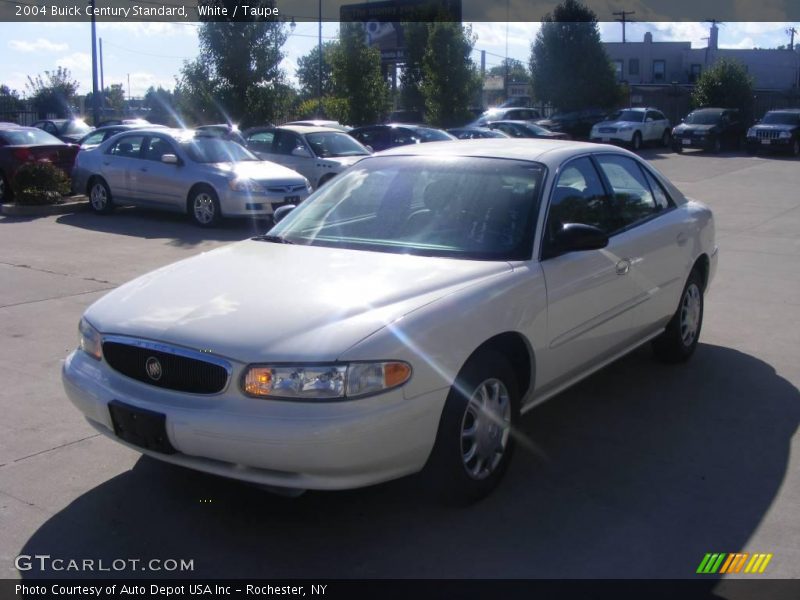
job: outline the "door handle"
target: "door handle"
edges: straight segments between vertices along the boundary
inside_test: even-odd
[[[677,243],[680,247],[681,246],[685,245],[688,240],[689,237],[687,233],[682,231],[683,232],[680,232],[676,238]]]
[[[619,261],[616,265],[616,273],[619,275],[625,275],[629,272],[631,264],[628,259],[624,259]]]
[[[104,161],[103,164],[105,166],[109,166],[111,164],[110,161]]]
[[[149,170],[145,167],[141,167],[139,171],[146,172]]]

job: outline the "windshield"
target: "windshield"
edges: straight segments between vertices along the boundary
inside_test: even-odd
[[[644,117],[645,113],[642,111],[620,110],[611,115],[608,120],[613,121],[638,122],[639,123],[644,121]]]
[[[526,124],[521,126],[531,131],[536,135],[540,136],[544,135],[545,137],[551,133],[548,129],[538,126],[534,124]]]
[[[456,139],[455,137],[443,131],[435,129],[425,128],[413,128],[414,134],[423,142],[446,141]]]
[[[685,123],[690,124],[713,125],[718,123],[722,114],[718,112],[695,112],[688,115],[685,120]]]
[[[368,155],[369,151],[352,137],[344,133],[332,132],[307,133],[306,139],[316,156],[320,158],[358,156]]]
[[[767,113],[761,122],[764,124],[771,124],[794,125],[800,124],[800,114],[794,113],[782,113],[777,112],[773,113]]]
[[[66,123],[63,129],[63,134],[76,135],[84,135],[94,129],[81,120],[71,120]]]
[[[288,243],[393,253],[482,260],[523,260],[531,257],[534,226],[545,167],[535,162],[488,158],[415,156],[385,156],[365,159],[323,187],[271,230],[270,234]]]
[[[0,136],[10,145],[33,145],[52,144],[63,145],[63,142],[54,136],[42,130],[34,128],[28,129],[20,129],[16,130],[12,129],[0,132]]]
[[[210,137],[196,138],[183,141],[181,145],[193,161],[200,163],[216,163],[250,161],[257,161],[259,159],[239,144],[225,139]]]

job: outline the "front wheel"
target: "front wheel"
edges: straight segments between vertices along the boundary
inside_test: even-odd
[[[201,227],[211,227],[217,224],[221,218],[219,202],[216,194],[212,188],[203,186],[195,189],[189,199],[188,206],[190,215],[195,224]]]
[[[4,173],[0,172],[0,203],[7,203],[12,201],[13,197],[12,190],[7,178]]]
[[[631,146],[634,151],[640,150],[642,143],[642,136],[638,131],[634,133],[631,143]]]
[[[476,502],[489,494],[500,482],[507,468],[514,450],[513,430],[519,419],[519,401],[518,386],[513,371],[504,357],[494,352],[482,352],[468,361],[457,378],[449,393],[444,407],[434,448],[425,470],[432,486],[439,497],[448,503],[465,504]]]
[[[669,130],[664,130],[663,135],[662,133],[661,143],[662,147],[667,148],[669,148],[671,144],[671,135]]]
[[[693,354],[697,346],[702,325],[704,302],[703,281],[697,270],[693,270],[689,277],[682,293],[678,309],[668,324],[664,332],[653,341],[653,349],[657,358],[667,363],[677,363],[687,361]]]
[[[795,138],[792,142],[790,149],[790,151],[791,155],[797,157],[800,153],[800,138]]]

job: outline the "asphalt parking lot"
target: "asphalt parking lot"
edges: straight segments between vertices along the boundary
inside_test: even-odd
[[[180,216],[129,209],[104,217],[83,213],[33,219],[0,217],[0,518],[0,565],[4,577],[105,576],[109,573],[15,571],[15,556],[42,554],[69,559],[194,559],[193,573],[110,573],[117,576],[341,578],[409,577],[484,578],[691,578],[705,552],[773,552],[767,577],[800,578],[800,160],[688,151],[681,155],[649,149],[642,153],[685,192],[708,203],[715,212],[721,261],[706,302],[704,327],[697,353],[688,366],[668,367],[653,361],[646,346],[527,414],[522,425],[531,447],[519,451],[502,486],[486,501],[466,509],[442,508],[425,500],[414,477],[362,490],[281,498],[245,485],[158,463],[97,435],[67,400],[60,383],[60,365],[77,342],[77,322],[84,309],[108,290],[154,268],[251,235],[254,225],[233,222],[213,231],[200,230]]]

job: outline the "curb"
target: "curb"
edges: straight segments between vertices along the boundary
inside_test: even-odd
[[[43,205],[20,205],[13,203],[4,204],[0,205],[0,214],[7,216],[26,217],[35,217],[66,214],[82,211],[88,208],[88,199],[83,199],[79,200],[69,200],[59,204]]]

